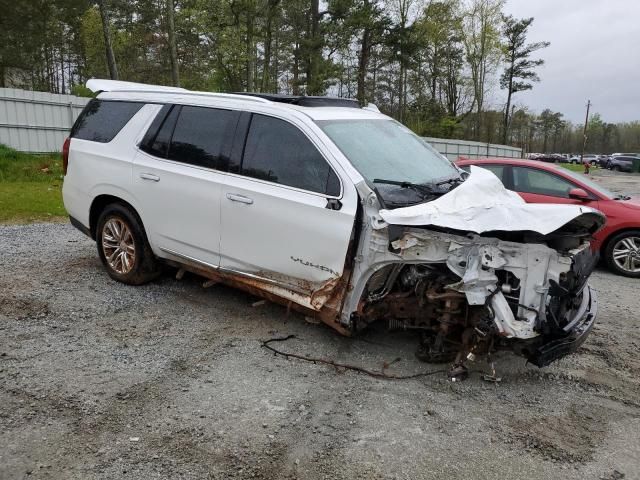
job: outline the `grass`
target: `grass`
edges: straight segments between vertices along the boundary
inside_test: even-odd
[[[49,220],[58,220],[66,215],[61,196],[62,176],[62,160],[59,154],[50,154],[38,155],[22,153],[0,144],[0,222],[7,223],[16,223]]]
[[[563,163],[564,164],[560,164],[560,166],[569,170],[582,173],[583,172],[584,172],[584,165]],[[593,168],[595,167],[590,167]]]

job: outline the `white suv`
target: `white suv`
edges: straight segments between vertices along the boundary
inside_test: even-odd
[[[507,191],[492,173],[474,166],[468,176],[405,127],[371,107],[363,108],[348,100],[316,97],[214,94],[122,82],[91,80],[86,86],[99,93],[77,120],[64,147],[65,178],[63,196],[72,224],[97,241],[99,255],[112,279],[131,284],[141,284],[158,276],[162,262],[241,288],[313,315],[344,334],[354,334],[376,320],[387,320],[391,327],[415,329],[421,335],[417,356],[427,361],[454,361],[451,376],[465,376],[464,359],[505,347],[542,366],[577,349],[589,332],[595,319],[595,295],[586,283],[596,259],[589,248],[588,237],[604,223],[601,213],[583,206],[527,204],[515,193]]]

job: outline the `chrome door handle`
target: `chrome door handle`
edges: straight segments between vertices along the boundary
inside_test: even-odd
[[[156,175],[149,173],[140,173],[139,177],[145,180],[150,180],[156,182],[160,181],[160,177]]]
[[[231,201],[243,203],[248,205],[253,204],[253,199],[250,198],[242,195],[227,193],[226,195],[227,199],[231,200]]]

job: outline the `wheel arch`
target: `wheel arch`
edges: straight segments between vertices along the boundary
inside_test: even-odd
[[[640,231],[640,226],[638,227],[626,227],[615,230],[610,233],[603,241],[600,248],[600,253],[603,258],[610,243],[612,239],[622,233],[634,231]]]
[[[130,203],[120,197],[108,194],[100,194],[94,198],[91,205],[89,215],[89,229],[91,234],[91,238],[95,240],[96,238],[96,232],[98,220],[101,214],[107,206],[114,203],[122,205],[131,210],[131,211],[136,217],[146,235],[144,224],[136,208]]]

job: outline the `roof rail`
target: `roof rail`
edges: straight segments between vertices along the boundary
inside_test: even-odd
[[[271,104],[269,100],[262,98],[235,94],[208,92],[192,91],[178,87],[174,87],[153,85],[131,82],[113,80],[95,79],[91,79],[86,82],[86,87],[94,92],[120,92],[153,93],[167,94],[169,93],[185,95],[202,96],[235,99],[240,100]]]
[[[328,107],[332,106],[337,107],[360,108],[358,101],[354,99],[340,97],[322,96],[291,95],[253,92],[238,92],[237,95],[266,99],[272,102],[284,103],[306,107]]]

